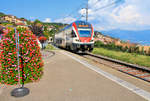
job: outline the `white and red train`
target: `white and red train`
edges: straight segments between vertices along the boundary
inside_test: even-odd
[[[60,32],[55,34],[54,43],[56,46],[68,49],[75,52],[80,52],[78,51],[84,52],[88,51],[91,52],[93,50],[94,46],[94,31],[92,25],[90,23],[83,21],[76,21],[72,23],[64,28],[65,29],[60,30]]]

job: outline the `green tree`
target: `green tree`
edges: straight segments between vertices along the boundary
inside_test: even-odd
[[[104,47],[104,43],[100,41],[96,41],[94,44],[95,47]]]
[[[27,20],[27,25],[31,25],[32,24],[30,20]]]
[[[25,18],[22,17],[19,19],[23,20],[27,20]]]
[[[0,17],[5,16],[5,14],[1,12],[0,13]]]
[[[37,18],[34,22],[34,24],[41,23],[39,24],[44,24],[39,20]]]
[[[144,55],[145,55],[144,48],[145,47],[142,47],[141,54]]]
[[[50,37],[54,37],[56,32],[58,31],[54,28],[49,32]]]
[[[149,47],[148,54],[150,57],[150,49]]]
[[[0,26],[0,34],[4,33],[3,32],[3,27]]]
[[[139,46],[136,46],[135,49],[135,53],[140,53]]]
[[[30,27],[29,25],[29,27],[34,34],[39,37],[44,35],[43,32],[43,26],[39,26],[33,23],[33,25],[32,23]]]

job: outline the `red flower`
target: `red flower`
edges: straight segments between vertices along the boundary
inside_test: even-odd
[[[41,77],[42,76],[42,66],[37,64],[39,64],[39,63],[43,64],[40,52],[40,47],[39,49],[38,43],[34,34],[27,30],[20,30],[20,29],[16,31],[19,33],[20,39],[19,47],[20,46],[22,50],[17,50],[16,48],[15,37],[14,29],[13,31],[9,30],[4,35],[3,40],[2,38],[2,42],[0,45],[0,49],[1,47],[2,51],[0,55],[0,59],[1,67],[0,74],[2,74],[1,76],[0,83],[7,84],[12,84],[10,85],[16,84],[18,83],[18,79],[17,62],[17,54],[16,50],[22,53],[23,60],[23,64],[21,64],[19,66],[21,71],[24,65],[25,68],[24,69],[23,75],[28,76],[28,77],[25,81],[25,82],[29,82],[31,81],[30,79],[34,80],[34,81]],[[26,54],[27,51],[29,51],[30,52]],[[26,59],[29,62],[25,62]],[[38,72],[41,73],[41,74],[38,74]],[[35,54],[35,56],[32,55]],[[12,43],[13,41],[13,45]],[[21,61],[19,62],[21,63]]]
[[[43,41],[47,40],[47,38],[43,36],[42,36],[38,38],[40,41],[45,40]]]

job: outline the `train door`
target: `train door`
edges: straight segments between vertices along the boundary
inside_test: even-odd
[[[66,42],[65,38],[66,34],[65,36],[65,31],[63,31],[62,34],[62,41],[61,45],[64,49],[65,47]]]
[[[66,32],[66,48],[69,49],[70,47],[71,42],[72,44],[71,34],[71,30],[73,29],[69,28]]]

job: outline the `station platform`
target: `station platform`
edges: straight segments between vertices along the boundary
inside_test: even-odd
[[[62,50],[56,50],[54,55],[50,56],[44,59],[45,64],[44,67],[44,74],[41,80],[38,82],[26,84],[25,87],[29,88],[30,90],[30,94],[26,96],[20,98],[16,98],[11,96],[10,93],[14,88],[17,88],[17,86],[5,86],[1,87],[0,92],[0,101],[150,101],[149,96],[150,93],[148,91],[150,90],[148,87],[147,91],[146,91],[142,89],[138,89],[136,94],[135,90],[133,90],[127,87],[123,87],[122,85],[118,83],[113,81],[113,79],[110,79],[91,69],[87,66],[92,66],[94,65],[89,63],[91,62],[85,60],[83,61],[87,61],[83,63],[81,58],[79,58],[71,54]],[[144,96],[143,97],[143,92],[138,92],[138,91],[142,91],[141,90],[145,91],[144,94],[148,94]],[[150,85],[148,84],[148,82],[146,86]],[[120,81],[120,83],[122,82],[124,81]],[[85,63],[87,62],[88,64]]]

